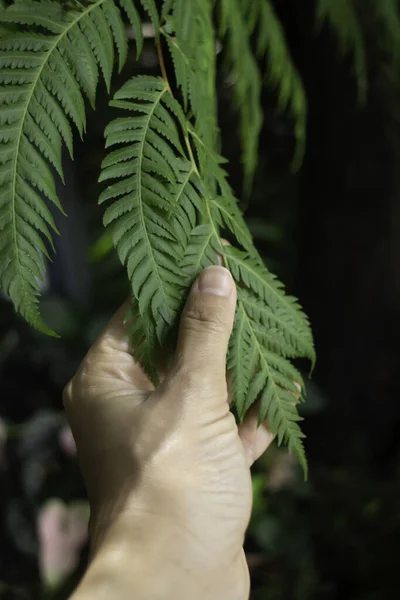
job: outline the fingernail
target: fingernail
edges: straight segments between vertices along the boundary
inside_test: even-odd
[[[198,288],[201,293],[222,296],[229,296],[233,289],[233,280],[231,274],[226,268],[217,266],[212,266],[203,271],[200,276],[198,282]]]

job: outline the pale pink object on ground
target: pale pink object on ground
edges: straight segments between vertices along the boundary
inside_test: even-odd
[[[88,525],[89,511],[87,502],[74,503],[68,506],[59,499],[51,499],[43,506],[38,516],[37,525],[40,546],[39,555],[39,565],[42,582],[49,587],[55,587],[59,585],[73,573],[79,564],[80,553],[88,538]]]
[[[76,444],[70,428],[67,426],[60,430],[59,437],[59,442],[62,449],[68,456],[75,457],[77,453],[76,448]]]

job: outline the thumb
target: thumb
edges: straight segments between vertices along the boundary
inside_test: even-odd
[[[179,371],[183,370],[190,375],[190,381],[198,381],[202,385],[209,383],[215,384],[222,383],[226,386],[226,356],[230,336],[232,332],[236,302],[236,289],[234,281],[229,271],[223,267],[217,266],[212,266],[203,271],[192,287],[181,318],[177,348],[176,365]]]

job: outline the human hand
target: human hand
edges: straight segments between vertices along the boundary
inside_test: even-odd
[[[65,390],[64,403],[74,436],[91,506],[92,563],[75,599],[92,598],[92,590],[98,598],[129,597],[152,599],[187,599],[246,600],[249,594],[249,576],[243,549],[243,542],[251,511],[252,493],[249,467],[266,449],[273,437],[265,426],[258,427],[256,406],[238,428],[230,409],[226,372],[226,355],[233,324],[236,302],[236,289],[230,273],[222,267],[210,267],[204,271],[192,287],[182,316],[174,365],[156,391],[132,355],[123,324],[126,308],[119,311],[86,356],[79,370]]]

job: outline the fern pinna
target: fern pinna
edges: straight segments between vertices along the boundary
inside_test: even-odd
[[[160,60],[160,77],[135,76],[127,81],[110,102],[121,114],[105,131],[108,152],[99,178],[106,185],[99,202],[105,205],[104,224],[111,228],[114,244],[131,282],[134,314],[131,333],[138,357],[152,380],[157,381],[157,362],[173,340],[172,333],[189,285],[204,267],[222,260],[232,273],[238,286],[238,302],[228,361],[234,385],[236,407],[239,418],[258,400],[260,421],[267,419],[279,442],[285,442],[307,469],[296,405],[299,401],[296,384],[303,378],[289,360],[304,357],[315,362],[311,330],[297,302],[263,265],[229,184],[220,155],[216,93],[217,47],[221,47],[224,70],[229,73],[235,106],[240,113],[244,177],[248,191],[257,163],[258,139],[262,125],[261,94],[264,83],[275,88],[279,108],[293,119],[297,147],[294,162],[298,167],[304,154],[307,106],[305,90],[287,44],[284,30],[271,0],[1,0],[0,13],[0,286],[28,322],[41,331],[53,334],[40,317],[39,302],[41,283],[57,229],[49,203],[61,209],[55,186],[55,176],[63,178],[62,149],[65,145],[72,157],[74,130],[84,137],[87,103],[95,107],[97,85],[102,77],[109,91],[115,62],[122,70],[133,37],[138,57],[143,47],[143,20],[151,21]],[[362,28],[351,0],[317,0],[316,30],[325,24],[337,32],[342,50],[354,53],[358,83],[364,86],[365,72]],[[395,0],[390,11],[377,10],[377,16],[391,33]],[[220,238],[227,231],[234,245],[226,246]],[[172,61],[163,60],[168,52]]]

